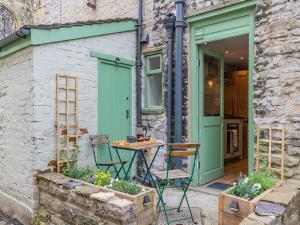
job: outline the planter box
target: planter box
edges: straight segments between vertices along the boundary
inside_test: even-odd
[[[236,196],[231,195],[227,193],[229,189],[219,194],[218,220],[218,225],[239,225],[245,217],[246,217],[253,212],[254,212],[255,208],[255,204],[259,201],[266,195],[282,184],[280,181],[277,185],[270,189],[269,189],[250,201],[247,200]],[[233,209],[232,206],[236,206]]]
[[[134,202],[137,207],[137,224],[140,225],[148,225],[153,224],[156,220],[156,193],[155,189],[154,189],[138,185],[141,187],[147,190],[136,195],[132,195],[117,191],[103,187],[99,186],[100,191],[105,192],[113,192],[117,196],[120,198],[128,200]],[[144,200],[148,201],[145,205]]]

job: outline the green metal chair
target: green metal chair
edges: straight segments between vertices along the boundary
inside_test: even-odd
[[[109,135],[90,135],[90,139],[93,151],[94,160],[97,167],[99,170],[101,167],[105,167],[107,172],[108,171],[109,171],[112,166],[113,170],[112,172],[116,174],[115,177],[116,178],[120,178],[120,176],[119,175],[122,169],[122,167],[124,172],[126,171],[124,170],[123,166],[121,166],[118,170],[117,165],[125,165],[128,161],[124,160],[125,161],[115,160],[113,159],[112,152],[110,145],[109,139]],[[105,145],[108,151],[110,160],[106,161],[102,161],[100,162],[97,157],[96,151],[95,147],[96,148],[101,145]]]
[[[191,219],[194,224],[198,224],[194,219],[187,196],[186,194],[190,184],[192,182],[196,163],[198,156],[199,148],[200,144],[193,144],[189,143],[183,144],[168,144],[168,148],[169,150],[167,156],[167,170],[161,171],[152,171],[152,175],[156,178],[155,183],[155,187],[157,191],[158,195],[158,199],[157,208],[159,212],[164,212],[166,221],[168,225],[173,222],[183,221]],[[168,208],[164,200],[163,195],[166,188],[174,188],[179,187],[182,189],[183,195],[178,206],[174,208]],[[176,157],[193,157],[192,162],[191,172],[190,174],[181,170],[177,169],[171,169],[172,159],[172,158]],[[173,210],[177,210],[179,213],[184,199],[186,201],[190,215],[188,217],[172,220],[169,219],[168,215],[168,211]]]

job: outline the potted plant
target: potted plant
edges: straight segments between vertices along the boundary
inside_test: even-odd
[[[276,175],[265,165],[259,170],[247,177],[241,174],[240,178],[235,182],[233,186],[219,195],[219,208],[218,225],[224,225],[228,224],[233,225],[237,225],[246,217],[255,210],[255,204],[268,193],[269,193],[276,187],[282,183],[278,179]]]
[[[121,198],[126,199],[135,203],[138,217],[137,218],[137,224],[142,225],[146,225],[150,224],[154,221],[156,216],[155,209],[156,205],[155,201],[156,201],[155,191],[154,189],[143,186],[127,181],[112,178],[110,172],[108,171],[105,172],[101,170],[95,171],[88,167],[78,169],[73,165],[64,170],[64,174],[69,177],[80,180],[87,183],[97,186],[101,192],[113,192],[117,196]]]

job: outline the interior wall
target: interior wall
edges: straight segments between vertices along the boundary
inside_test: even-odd
[[[247,69],[242,71],[236,71],[228,72],[225,74],[224,89],[224,114],[225,116],[240,117],[247,118],[248,116],[248,73]]]

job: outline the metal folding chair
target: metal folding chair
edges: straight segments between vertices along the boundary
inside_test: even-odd
[[[153,176],[156,177],[155,185],[158,195],[158,200],[157,207],[160,212],[164,212],[167,224],[169,225],[170,223],[175,222],[191,219],[194,224],[198,224],[194,219],[187,196],[186,194],[190,184],[192,182],[197,158],[198,158],[199,144],[192,144],[168,144],[169,149],[167,157],[168,157],[167,162],[167,170],[161,171],[152,171]],[[163,198],[163,195],[166,188],[174,188],[179,187],[183,190],[183,195],[178,206],[174,208],[168,208]],[[191,174],[178,169],[171,169],[172,157],[189,157],[193,156],[192,163]],[[168,211],[172,210],[176,210],[179,212],[182,206],[183,200],[186,200],[187,206],[190,214],[188,217],[172,220],[169,219],[168,215]]]
[[[90,139],[93,152],[94,160],[96,165],[98,169],[101,169],[101,167],[105,167],[107,172],[108,171],[109,171],[111,167],[113,168],[113,172],[111,172],[116,174],[115,178],[120,178],[119,175],[123,167],[123,165],[127,163],[129,161],[123,160],[113,160],[112,152],[109,140],[109,135],[90,135]],[[107,150],[109,154],[109,159],[111,160],[99,162],[97,157],[96,150],[100,145],[105,145]],[[118,170],[117,165],[120,164],[121,164],[120,168]]]

